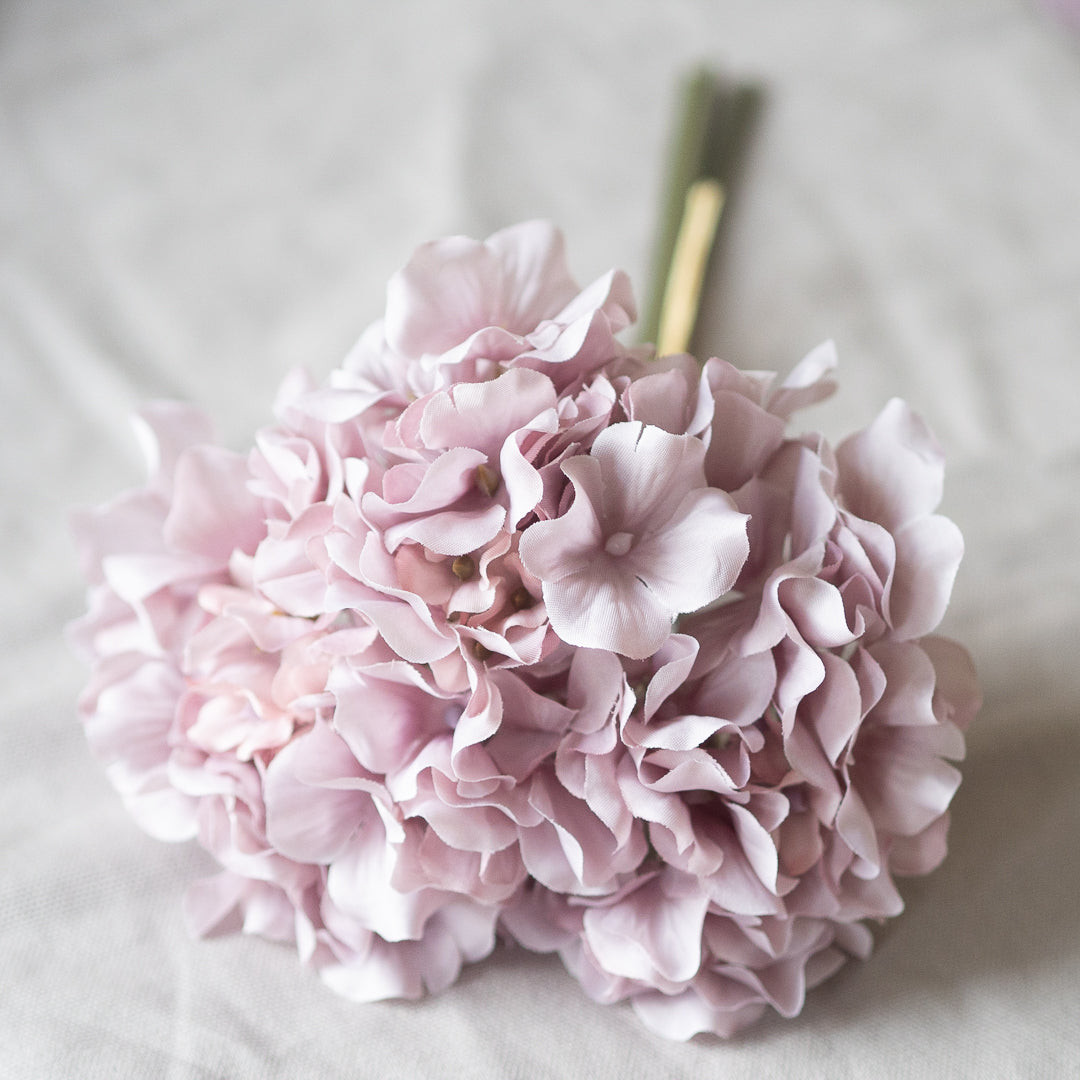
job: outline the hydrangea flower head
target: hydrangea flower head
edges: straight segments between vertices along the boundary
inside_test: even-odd
[[[185,406],[155,404],[139,421],[151,471],[147,484],[77,518],[91,601],[70,635],[94,669],[79,706],[89,742],[139,824],[163,840],[197,839],[222,868],[188,893],[188,921],[199,934],[232,926],[292,943],[333,988],[359,1002],[442,990],[502,937],[534,950],[555,951],[596,1001],[629,1000],[647,1025],[673,1038],[732,1033],[768,1008],[794,1016],[808,988],[872,945],[867,924],[901,910],[895,875],[930,871],[944,855],[949,804],[978,692],[966,652],[936,635],[963,550],[958,530],[940,514],[942,454],[924,424],[899,400],[834,450],[821,436],[788,434],[791,414],[831,392],[835,356],[824,345],[784,379],[621,344],[636,309],[626,276],[613,271],[581,290],[567,271],[561,235],[546,223],[526,223],[479,242],[457,237],[423,246],[389,285],[386,312],[323,384],[294,373],[247,456],[213,446],[204,418]]]

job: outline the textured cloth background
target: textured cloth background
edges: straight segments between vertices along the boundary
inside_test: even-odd
[[[1080,1071],[1080,422],[1080,34],[1025,0],[553,1],[541,4],[227,0],[8,0],[0,5],[0,354],[3,646],[0,661],[0,1076],[21,1078],[586,1077],[1060,1078]],[[65,652],[59,630],[83,602],[65,515],[73,503],[96,503],[141,478],[126,414],[147,397],[181,396],[211,411],[226,442],[240,450],[265,421],[279,377],[298,363],[323,376],[382,307],[384,282],[420,241],[453,232],[479,236],[524,217],[549,216],[566,230],[572,265],[583,282],[615,264],[629,270],[643,298],[678,75],[698,60],[764,83],[770,96],[710,287],[703,337],[708,349],[744,367],[789,367],[822,338],[835,337],[842,360],[840,396],[805,419],[835,437],[867,422],[893,393],[906,397],[933,425],[950,458],[944,511],[960,523],[969,546],[944,629],[972,648],[986,691],[956,804],[949,860],[934,876],[906,884],[907,912],[879,934],[876,954],[812,993],[800,1019],[768,1021],[735,1041],[671,1044],[647,1034],[627,1008],[592,1005],[554,959],[501,950],[439,999],[360,1006],[337,999],[284,948],[255,939],[187,940],[179,911],[184,885],[212,868],[200,850],[154,842],[137,831],[86,749],[73,704],[86,672]]]

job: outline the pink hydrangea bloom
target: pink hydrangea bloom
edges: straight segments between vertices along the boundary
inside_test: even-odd
[[[550,225],[527,223],[478,242],[458,237],[423,246],[390,284],[386,312],[323,386],[298,373],[282,386],[275,417],[245,457],[214,446],[202,417],[183,406],[151,406],[140,425],[151,473],[146,485],[76,519],[91,601],[70,635],[94,669],[79,706],[89,742],[140,825],[163,840],[197,839],[222,868],[188,893],[188,921],[200,934],[235,927],[292,943],[334,989],[360,1002],[441,990],[494,947],[498,932],[533,950],[555,951],[596,1001],[629,1000],[647,1025],[672,1038],[732,1033],[769,1008],[794,1016],[808,988],[872,946],[868,923],[900,912],[896,875],[928,872],[944,857],[948,810],[978,693],[965,651],[936,635],[963,549],[957,528],[940,514],[942,454],[924,424],[900,401],[834,450],[820,436],[788,434],[791,414],[832,391],[832,347],[816,349],[783,380],[685,356],[656,361],[617,339],[635,315],[628,281],[617,271],[580,290],[566,268],[561,237]]]
[[[699,609],[729,592],[748,554],[745,521],[726,492],[707,486],[703,466],[706,446],[692,435],[672,435],[658,427],[637,422],[611,425],[595,439],[589,454],[566,459],[561,468],[574,485],[574,501],[561,517],[532,525],[522,536],[520,552],[525,566],[541,580],[551,624],[562,640],[576,646],[607,650],[640,660],[655,653],[670,635],[672,621],[678,614]]]

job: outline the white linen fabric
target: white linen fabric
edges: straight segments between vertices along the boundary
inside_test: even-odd
[[[1080,513],[1080,38],[1062,3],[1040,7],[1018,0],[777,0],[773,3],[666,0],[356,4],[335,0],[38,1],[0,5],[0,401],[3,407],[3,647],[0,659],[0,1075],[20,1078],[615,1077],[1064,1077],[1080,1070]],[[82,588],[65,519],[70,505],[100,502],[141,477],[126,415],[147,397],[184,397],[212,413],[227,444],[241,450],[268,415],[278,380],[297,363],[323,376],[382,307],[384,282],[420,241],[456,232],[481,237],[515,220],[547,216],[563,227],[579,281],[621,265],[643,295],[679,76],[699,61],[764,84],[769,98],[727,226],[700,336],[710,351],[746,368],[788,368],[821,339],[835,338],[841,358],[841,394],[805,419],[835,438],[868,422],[891,395],[902,395],[931,422],[949,457],[944,510],[963,528],[969,548],[943,629],[973,650],[987,701],[972,730],[945,865],[930,877],[905,883],[906,912],[878,934],[876,951],[812,993],[796,1021],[768,1020],[736,1039],[669,1043],[646,1032],[628,1007],[593,1005],[555,959],[502,948],[443,995],[418,1003],[351,1004],[334,996],[287,948],[251,938],[187,939],[179,903],[186,884],[214,868],[196,847],[159,844],[138,832],[86,748],[73,703],[86,674],[61,642],[61,625],[81,611]]]

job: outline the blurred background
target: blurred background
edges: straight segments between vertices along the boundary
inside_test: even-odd
[[[285,0],[3,0],[0,4],[0,357],[3,644],[0,667],[0,1074],[20,1077],[583,1076],[1069,1076],[1080,1062],[1080,810],[1080,610],[1080,14],[1067,0],[772,0],[558,0],[518,6],[490,0],[401,0],[391,5]],[[81,611],[82,587],[65,519],[72,505],[98,503],[142,477],[127,415],[148,397],[183,397],[211,413],[226,444],[242,450],[267,419],[278,380],[297,364],[323,377],[382,308],[386,280],[420,241],[455,232],[480,237],[522,218],[548,217],[561,226],[580,282],[620,265],[644,299],[681,78],[700,62],[764,88],[765,103],[716,255],[698,338],[703,350],[744,367],[786,370],[822,339],[834,338],[841,356],[840,394],[801,420],[835,438],[867,423],[891,396],[902,395],[931,422],[950,460],[943,511],[961,524],[969,549],[943,629],[973,650],[987,702],[974,728],[946,866],[904,890],[910,910],[879,936],[878,954],[815,992],[798,1021],[766,1023],[733,1044],[669,1045],[646,1034],[627,1008],[592,1005],[552,959],[503,952],[430,1003],[357,1006],[336,999],[285,949],[252,939],[190,943],[179,919],[183,886],[210,869],[201,852],[158,844],[137,832],[86,749],[73,707],[85,673],[61,643],[61,626]]]

